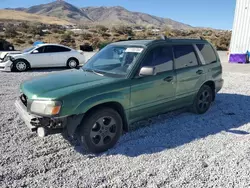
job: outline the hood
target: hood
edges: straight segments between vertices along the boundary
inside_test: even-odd
[[[0,60],[4,60],[7,56],[12,56],[13,57],[18,56],[23,54],[19,51],[14,51],[12,52],[5,52],[1,53],[0,58]]]
[[[73,92],[84,90],[90,88],[95,87],[98,85],[113,82],[118,79],[114,78],[106,77],[98,75],[95,74],[90,72],[86,72],[81,69],[79,70],[70,70],[59,73],[53,73],[45,76],[39,77],[36,78],[25,82],[21,85],[21,89],[24,94],[30,99],[43,98],[56,99],[67,95]]]

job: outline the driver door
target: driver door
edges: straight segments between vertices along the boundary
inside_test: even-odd
[[[45,48],[44,46],[41,47],[39,47],[34,50],[29,54],[27,55],[27,59],[30,63],[32,68],[45,67],[45,62],[49,60],[48,59],[45,53],[44,54]]]
[[[172,109],[175,98],[176,88],[176,75],[173,69],[173,63],[174,65],[172,47],[166,45],[164,46],[156,47],[152,49],[148,52],[146,57],[143,61],[139,69],[146,66],[155,67],[157,73],[156,75],[141,77],[137,76],[137,77],[133,79],[133,83],[131,87],[130,119],[132,119],[132,122],[162,113]]]

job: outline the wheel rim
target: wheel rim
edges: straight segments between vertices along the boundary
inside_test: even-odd
[[[211,95],[210,95],[209,91],[206,90],[202,92],[199,98],[198,105],[199,109],[203,111],[207,110],[209,107],[210,103],[210,99]]]
[[[71,68],[75,68],[77,65],[76,61],[75,60],[71,60],[69,63],[69,65]]]
[[[16,65],[17,70],[22,71],[26,70],[26,63],[24,62],[18,62]]]
[[[99,147],[101,147],[111,143],[115,136],[117,131],[116,121],[111,117],[101,117],[103,118],[99,118],[92,127],[90,134],[91,140],[93,144]]]

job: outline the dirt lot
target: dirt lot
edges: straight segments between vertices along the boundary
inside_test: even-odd
[[[43,70],[35,70],[25,73],[0,73],[0,178],[0,187],[73,187],[191,187],[250,187],[249,177],[250,173],[250,96],[250,77],[246,73],[247,65],[230,65],[223,62],[225,84],[223,89],[217,96],[216,100],[211,109],[207,114],[200,116],[185,112],[179,111],[162,115],[137,123],[133,131],[124,135],[115,147],[107,152],[97,156],[83,152],[76,143],[72,146],[60,135],[54,135],[42,139],[31,133],[20,119],[15,111],[14,100],[18,97],[19,85],[22,81],[41,75],[60,70],[55,69]]]

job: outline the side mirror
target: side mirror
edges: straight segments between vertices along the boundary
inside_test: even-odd
[[[140,70],[139,75],[140,77],[147,76],[151,76],[156,75],[156,72],[155,67],[142,67]]]
[[[40,52],[37,50],[35,50],[31,53],[36,54]]]

